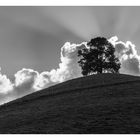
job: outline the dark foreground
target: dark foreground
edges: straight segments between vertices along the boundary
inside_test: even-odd
[[[110,74],[104,74],[100,75],[91,76],[84,78],[80,78],[66,82],[32,94],[4,105],[0,107],[0,133],[14,133],[19,134],[23,133],[30,134],[47,134],[45,133],[54,134],[121,134],[140,133],[140,78],[131,76],[124,75]]]

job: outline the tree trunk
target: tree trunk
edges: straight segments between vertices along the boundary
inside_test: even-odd
[[[99,68],[97,72],[98,73],[102,73],[102,68]]]

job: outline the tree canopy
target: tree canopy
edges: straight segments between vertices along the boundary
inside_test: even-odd
[[[80,60],[78,62],[81,67],[82,71],[82,74],[85,76],[95,73],[118,73],[120,68],[120,64],[119,60],[115,55],[115,49],[114,47],[106,38],[102,37],[97,37],[95,38],[90,40],[87,44],[88,48],[84,48],[78,51],[78,55],[80,58]]]

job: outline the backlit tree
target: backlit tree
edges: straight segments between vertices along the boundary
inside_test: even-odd
[[[80,58],[80,60],[78,62],[81,67],[82,71],[82,74],[85,76],[95,73],[118,73],[120,68],[120,64],[119,60],[115,55],[115,49],[114,47],[106,38],[102,37],[96,37],[98,38],[91,39],[91,41],[87,43],[88,47],[89,48],[85,48],[78,51],[78,55]]]

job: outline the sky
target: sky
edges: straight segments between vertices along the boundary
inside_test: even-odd
[[[57,68],[60,61],[60,49],[64,44],[66,42],[76,43],[80,43],[84,41],[88,41],[92,38],[99,36],[103,36],[109,38],[113,36],[117,36],[120,40],[125,41],[130,40],[137,46],[138,54],[140,51],[139,42],[140,30],[140,20],[139,16],[140,8],[138,7],[81,7],[57,7],[53,6],[39,7],[16,7],[0,7],[0,65],[4,73],[12,78],[16,72],[24,67],[27,68],[31,68],[41,72],[45,70],[50,70],[53,68]]]
[[[140,7],[101,7],[96,6],[88,7],[76,7],[61,6],[57,7],[53,6],[37,7],[13,7],[0,7],[0,65],[1,69],[0,78],[0,104],[9,101],[36,91],[64,81],[82,76],[81,74],[81,70],[77,63],[77,51],[82,48],[87,48],[87,42],[98,36],[102,36],[107,38],[112,43],[116,50],[116,54],[121,62],[121,66],[120,73],[140,76],[140,43],[139,39],[140,33],[140,19],[139,17]]]

